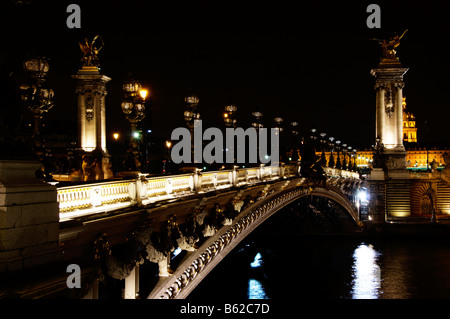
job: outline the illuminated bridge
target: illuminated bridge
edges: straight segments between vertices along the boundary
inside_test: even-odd
[[[20,180],[30,185],[20,195],[20,187],[15,192],[16,200],[33,201],[35,218],[25,218],[29,204],[24,203],[21,208],[23,222],[10,222],[2,233],[4,237],[3,246],[10,253],[2,255],[4,271],[23,270],[24,275],[14,279],[10,278],[0,293],[2,297],[15,296],[30,298],[61,296],[80,298],[98,298],[99,279],[107,276],[124,281],[124,297],[133,299],[139,296],[139,265],[146,259],[158,266],[160,279],[149,296],[139,298],[166,298],[185,297],[228,252],[269,217],[296,200],[315,197],[325,198],[334,202],[345,212],[341,218],[348,219],[356,230],[362,226],[360,219],[361,207],[368,203],[362,195],[367,186],[359,177],[358,173],[324,167],[323,179],[301,177],[299,165],[283,165],[279,167],[258,167],[202,172],[198,170],[189,174],[152,177],[140,174],[135,178],[60,187],[39,183],[32,179],[24,179],[27,169],[31,172],[33,167],[32,163],[23,163],[22,170],[9,170],[9,181]],[[66,285],[69,274],[66,270],[71,263],[80,266],[82,288],[70,290]],[[187,251],[186,257],[176,269],[170,270],[170,255],[175,249]],[[33,280],[27,277],[26,270],[32,268],[35,275]],[[22,231],[30,231],[15,241],[13,236]],[[25,280],[28,284],[24,286],[17,283]],[[43,203],[37,204],[38,198]]]

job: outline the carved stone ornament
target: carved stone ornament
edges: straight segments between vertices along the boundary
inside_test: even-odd
[[[385,111],[386,113],[389,117],[393,115],[394,111],[393,101],[392,92],[391,90],[387,90],[385,94],[385,98],[386,104]]]
[[[85,113],[86,119],[87,121],[91,121],[93,119],[94,115],[94,104],[93,97],[91,93],[87,93],[85,97]]]

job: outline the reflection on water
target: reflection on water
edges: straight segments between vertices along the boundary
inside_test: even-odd
[[[268,299],[264,288],[260,281],[252,278],[248,280],[248,299]]]
[[[262,266],[262,257],[260,253],[257,253],[255,257],[253,262],[249,265],[253,268],[256,268]]]
[[[300,299],[334,298],[343,299],[373,299],[450,298],[450,240],[446,239],[375,239],[362,239],[303,237],[254,237],[240,245],[236,251],[225,258],[191,294],[192,298],[203,298],[210,295],[213,290],[215,298],[227,298],[231,295],[237,298],[282,298],[288,294]]]
[[[351,295],[352,299],[374,299],[379,298],[381,286],[381,274],[380,267],[378,264],[378,256],[381,254],[375,250],[371,244],[367,245],[363,243],[356,248],[353,255],[352,276],[353,277]]]
[[[247,292],[248,299],[268,299],[268,297],[266,293],[262,283],[260,281],[253,278],[248,279],[248,294]],[[258,268],[262,266],[263,264],[262,255],[258,252],[254,258],[253,262],[250,263],[250,267],[253,268]]]

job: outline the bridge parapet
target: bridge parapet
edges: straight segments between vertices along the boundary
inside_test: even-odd
[[[250,185],[267,181],[298,176],[298,170],[296,165],[267,166],[261,165],[260,167],[240,168],[236,167],[230,170],[226,170],[202,172],[198,170],[192,173],[166,176],[148,177],[144,174],[140,174],[137,178],[133,179],[60,187],[57,190],[60,215],[60,220],[65,220],[85,215],[105,212],[124,208],[137,204],[146,205],[157,201],[224,189],[239,186]]]
[[[136,204],[147,205],[158,201],[235,187],[237,187],[298,176],[298,166],[294,164],[276,166],[264,166],[245,168],[235,168],[228,170],[202,172],[198,170],[192,173],[166,176],[148,177],[144,174],[140,174],[137,178],[133,179],[60,187],[57,190],[60,215],[60,220],[65,220],[80,216],[106,212],[125,208]],[[359,179],[358,173],[332,168],[324,167],[325,174],[329,177],[352,179]]]
[[[341,177],[348,178],[359,179],[359,173],[345,170],[340,169],[336,168],[326,167],[322,167],[327,177]]]

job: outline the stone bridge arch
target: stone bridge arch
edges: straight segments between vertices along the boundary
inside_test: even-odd
[[[198,250],[192,251],[177,268],[172,276],[161,278],[157,285],[149,295],[147,299],[185,299],[190,293],[227,254],[233,250],[237,245],[266,220],[286,206],[293,202],[309,195],[322,197],[332,200],[340,205],[348,214],[350,218],[354,221],[356,226],[361,226],[358,215],[358,213],[348,198],[337,187],[328,185],[321,187],[308,188],[300,187],[295,187],[281,191],[251,205],[245,209],[236,217],[231,225],[222,227],[212,236],[205,241]]]

